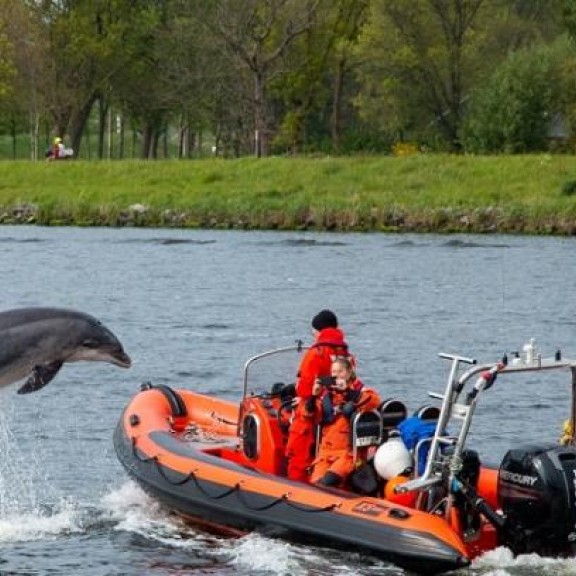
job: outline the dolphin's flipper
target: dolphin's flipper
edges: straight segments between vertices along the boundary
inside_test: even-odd
[[[22,387],[18,390],[18,394],[27,394],[38,390],[42,388],[54,378],[64,363],[61,361],[55,361],[47,364],[35,366],[31,375]]]

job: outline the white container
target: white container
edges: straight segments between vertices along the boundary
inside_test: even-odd
[[[535,362],[537,357],[537,350],[535,340],[534,338],[531,338],[529,343],[525,344],[523,348],[525,355],[525,360],[527,364],[531,364]]]

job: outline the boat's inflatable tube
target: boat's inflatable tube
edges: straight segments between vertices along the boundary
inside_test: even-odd
[[[460,537],[443,518],[376,498],[362,496],[348,492],[330,490],[288,480],[280,475],[283,453],[282,447],[267,446],[280,432],[274,406],[266,399],[253,398],[243,407],[242,418],[252,417],[257,425],[258,454],[252,458],[245,453],[238,434],[239,409],[235,404],[182,390],[171,393],[153,387],[137,395],[125,410],[115,432],[114,443],[120,461],[126,469],[146,490],[182,516],[243,530],[260,529],[286,536],[312,538],[319,542],[367,550],[405,568],[430,575],[469,565],[469,554]],[[176,396],[183,402],[187,416],[175,400]],[[266,472],[262,458],[270,461],[267,467],[275,473]]]

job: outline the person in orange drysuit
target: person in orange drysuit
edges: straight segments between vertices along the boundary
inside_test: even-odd
[[[321,440],[317,456],[313,463],[313,469],[310,481],[316,484],[335,487],[343,487],[353,470],[355,465],[351,443],[351,427],[350,420],[353,413],[377,409],[381,403],[379,395],[373,390],[363,386],[355,374],[353,361],[348,357],[338,357],[331,364],[331,382],[327,388],[320,381],[314,384],[311,398],[305,402],[305,411],[309,418],[322,426]]]
[[[315,434],[316,428],[315,424],[311,418],[305,414],[304,403],[311,397],[314,384],[318,378],[330,376],[332,361],[337,355],[348,355],[348,347],[344,339],[344,333],[338,327],[338,320],[335,314],[330,310],[321,310],[312,320],[312,326],[315,336],[315,341],[307,351],[301,361],[297,377],[295,406],[289,431],[286,449],[287,465],[287,475],[289,479],[305,482],[309,481],[309,470],[314,457]]]

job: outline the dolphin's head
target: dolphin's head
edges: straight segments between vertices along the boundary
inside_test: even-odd
[[[97,319],[82,312],[70,309],[39,307],[30,307],[0,312],[0,387],[6,386],[27,377],[26,383],[19,389],[19,393],[23,394],[39,390],[54,378],[64,363],[79,361],[107,362],[120,367],[127,368],[131,366],[131,360],[116,336]]]
[[[124,350],[122,345],[115,335],[98,320],[90,318],[72,355],[66,359],[68,362],[81,361],[94,361],[107,362],[123,368],[129,368],[132,363],[130,356]]]

